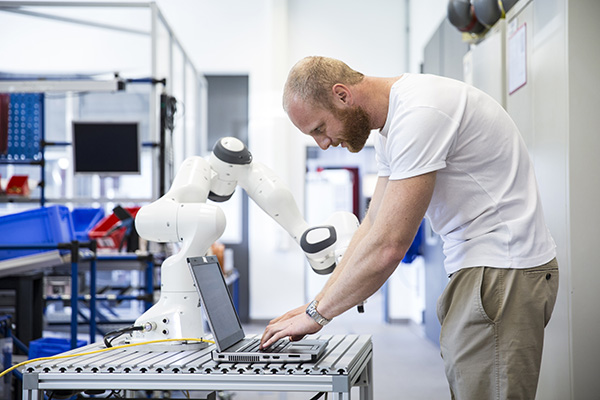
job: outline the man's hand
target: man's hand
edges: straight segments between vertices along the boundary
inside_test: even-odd
[[[318,332],[322,327],[304,312],[305,308],[303,309],[301,313],[298,313],[299,307],[270,322],[266,328],[261,339],[260,349],[268,348],[271,345],[278,340],[285,337],[289,337],[293,342],[301,339],[306,335]]]
[[[284,314],[270,321],[269,324],[270,325],[274,324],[278,322],[287,320],[305,312],[307,307],[308,307],[308,303],[304,305],[291,310]]]

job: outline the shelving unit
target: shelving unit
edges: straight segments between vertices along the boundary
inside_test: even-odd
[[[3,58],[0,62],[0,93],[53,93],[52,99],[59,95],[75,95],[65,104],[66,118],[57,118],[63,125],[47,127],[46,142],[41,142],[42,167],[47,167],[40,178],[42,194],[39,202],[72,203],[112,201],[119,197],[122,201],[132,196],[85,196],[81,199],[71,193],[63,194],[53,193],[52,182],[44,182],[45,175],[57,173],[50,159],[45,158],[44,146],[56,143],[68,144],[70,128],[63,123],[73,117],[77,118],[80,106],[77,97],[83,94],[121,91],[125,88],[144,86],[148,87],[142,139],[143,148],[152,150],[149,179],[141,186],[152,189],[150,193],[134,200],[149,201],[158,198],[170,184],[176,166],[190,155],[203,154],[207,151],[206,97],[207,93],[206,80],[196,69],[155,2],[126,3],[112,2],[72,2],[0,1],[0,22],[12,30],[10,43],[5,43],[6,47],[28,49],[17,57]],[[73,72],[72,63],[66,60],[63,73],[49,73],[43,69],[36,73],[35,68],[51,68],[55,71],[62,57],[56,57],[40,65],[29,58],[54,50],[58,54],[63,54],[71,45],[78,54],[79,70]],[[89,42],[102,42],[106,48],[100,60],[95,60],[97,51],[87,56],[88,46],[80,48],[82,40]],[[61,35],[55,40],[38,41],[30,28],[44,29],[48,36]],[[70,191],[75,185],[71,168],[67,168],[65,180]],[[112,52],[111,44],[132,47],[127,54]],[[179,113],[175,122],[165,111],[173,110],[174,98]],[[92,112],[87,118],[111,118],[115,115]],[[19,77],[9,72],[22,70],[32,71],[27,77]],[[10,198],[12,202],[35,202],[39,199]],[[98,74],[99,69],[112,72],[114,79],[107,78],[108,73]],[[56,137],[56,132],[65,131],[63,138]],[[56,122],[55,118],[47,118],[46,124]],[[120,76],[119,70],[132,76]],[[132,20],[136,20],[135,29],[131,24]]]
[[[17,336],[26,343],[41,336],[43,305],[44,301],[69,301],[71,309],[70,326],[71,347],[76,347],[79,322],[79,317],[83,316],[85,321],[89,326],[90,343],[94,343],[98,327],[97,301],[106,300],[138,300],[143,299],[146,309],[152,305],[152,295],[154,291],[154,257],[151,253],[105,255],[97,254],[95,241],[87,242],[71,241],[73,242],[53,245],[26,244],[0,245],[0,249],[17,250],[29,249],[54,251],[0,262],[0,274],[3,284],[2,288],[12,287],[17,289]],[[118,268],[144,268],[145,278],[144,294],[140,296],[105,296],[97,294],[97,269],[119,262]],[[43,274],[41,270],[50,267],[62,267],[70,264],[70,294],[55,296],[42,296]],[[79,275],[82,270],[82,264],[89,264],[90,280],[88,295],[80,294],[79,283]],[[89,318],[82,314],[79,302],[89,302]],[[62,256],[58,253],[59,249],[69,250],[69,254]],[[15,269],[19,270],[19,275],[12,275]],[[81,249],[90,249],[82,254]]]
[[[207,89],[206,80],[198,72],[155,3],[129,2],[0,1],[0,24],[10,35],[10,40],[0,42],[0,53],[8,55],[0,59],[0,95],[38,97],[41,108],[38,112],[40,133],[27,142],[36,144],[35,156],[25,160],[13,157],[0,157],[0,172],[4,182],[13,174],[31,175],[33,192],[29,198],[0,195],[0,215],[39,206],[55,205],[104,207],[107,212],[115,206],[139,206],[157,199],[170,185],[175,169],[188,156],[205,154],[207,150]],[[116,270],[134,268],[144,272],[145,282],[143,293],[114,296],[115,301],[141,299],[146,307],[150,306],[154,289],[154,256],[149,254],[144,259],[134,254],[98,254],[81,256],[80,252],[73,250],[66,258],[55,249],[45,260],[38,256],[33,264],[17,258],[10,260],[16,267],[7,266],[7,261],[0,261],[0,275],[5,283],[9,279],[21,279],[30,272],[35,274],[35,285],[43,285],[43,276],[60,269],[60,273],[72,279],[69,291],[60,297],[47,296],[41,302],[62,301],[71,306],[70,325],[71,347],[77,343],[78,327],[83,323],[89,324],[90,342],[94,343],[100,322],[97,302],[114,299],[97,293],[96,274],[106,266]],[[131,184],[132,177],[75,176],[71,158],[72,120],[114,121],[119,120],[138,120],[140,129],[142,171],[139,179]],[[82,289],[78,279],[89,266],[89,294]],[[179,111],[175,120],[168,113],[175,99]],[[15,77],[14,71],[29,71],[28,75]],[[81,247],[81,243],[72,242],[69,246]],[[41,322],[42,315],[30,318]],[[0,145],[0,153],[9,155]],[[89,311],[81,312],[89,303]]]
[[[71,283],[71,306],[72,310],[71,323],[71,344],[73,348],[77,346],[77,326],[78,306],[77,302],[79,290],[78,285],[78,274],[79,252],[80,248],[88,248],[93,251],[93,256],[90,261],[92,274],[95,274],[96,266],[96,260],[95,256],[96,248],[95,242],[80,243],[77,240],[70,243],[60,243],[55,245],[23,244],[0,245],[0,249],[11,250],[23,250],[27,249],[44,250],[53,250],[66,249],[70,251],[71,276],[73,277]],[[31,321],[39,327],[27,331],[29,337],[19,339],[27,343],[31,340],[36,339],[32,336],[41,336],[41,327],[42,317],[40,307],[40,301],[28,303],[26,298],[32,295],[37,296],[41,301],[40,293],[41,285],[40,280],[43,275],[34,263],[33,258],[29,268],[33,271],[37,271],[37,278],[36,283],[32,281],[34,285],[38,285],[37,290],[31,290],[33,286],[20,287],[23,285],[17,285],[17,303],[16,307],[21,310],[17,318],[17,326],[22,322]],[[91,305],[90,332],[94,332],[95,337],[95,280],[91,287],[91,297],[90,301]],[[13,275],[18,282],[25,276],[21,271],[21,275]],[[10,270],[11,264],[4,261],[3,269]],[[66,258],[62,258],[59,254],[59,261],[68,262]],[[15,260],[19,261],[19,257]]]
[[[109,320],[101,311],[99,304],[106,301],[126,301],[131,300],[142,301],[144,310],[148,309],[153,303],[155,258],[152,253],[122,253],[112,255],[98,254],[94,257],[83,257],[79,262],[77,271],[71,269],[70,278],[71,283],[80,274],[89,268],[89,294],[82,294],[80,289],[76,296],[75,308],[73,308],[75,294],[71,286],[71,294],[45,295],[46,304],[57,301],[71,303],[71,314],[70,327],[72,335],[82,323],[89,326],[90,343],[94,343],[96,334],[104,335],[105,333],[100,326],[107,324],[115,325],[124,324],[129,324],[133,321],[114,319]],[[109,294],[99,293],[97,277],[99,271],[103,270],[142,270],[144,275],[144,284],[139,288],[141,293],[137,295],[133,294]],[[79,303],[88,303],[89,315],[83,312],[86,307]],[[72,314],[77,314],[75,319]]]
[[[0,149],[0,171],[4,182],[11,174],[28,174],[33,179],[38,178],[35,192],[29,198],[0,195],[0,214],[48,204],[64,204],[70,206],[103,206],[108,211],[118,204],[125,206],[146,204],[159,197],[169,185],[174,169],[186,156],[206,152],[206,81],[196,69],[155,3],[75,2],[0,1],[0,24],[11,30],[11,41],[2,43],[13,50],[6,53],[19,55],[0,59],[0,93],[15,98],[35,99],[37,109],[25,112],[25,117],[36,116],[35,134],[30,133],[25,141],[35,147],[27,157]],[[131,177],[122,178],[91,176],[76,177],[71,166],[58,168],[58,160],[71,160],[71,121],[78,120],[110,121],[133,118],[140,122],[142,173],[136,187],[142,187],[143,191],[129,190]],[[126,255],[116,254],[112,256],[100,256],[98,263],[109,263],[118,268],[131,262]],[[80,47],[81,41],[106,45],[100,61],[92,59],[98,54],[97,48],[91,55],[86,55],[89,46]],[[77,71],[65,55],[65,50],[78,54]],[[43,63],[36,62],[48,51],[64,55],[46,59]],[[124,54],[112,51],[120,46],[131,46],[130,51]],[[174,99],[181,115],[173,121]],[[75,291],[72,306],[77,311],[77,300],[83,298]],[[40,41],[38,35],[30,32],[44,32],[46,40]],[[193,142],[177,142],[178,138],[193,138]],[[14,269],[11,276],[18,276],[24,269]],[[29,70],[27,76],[11,72]],[[116,184],[120,181],[125,182],[119,192]],[[42,270],[53,268],[46,263]],[[64,59],[64,71],[59,63]],[[49,36],[61,35],[60,40]],[[11,126],[11,147],[13,131]],[[111,257],[111,261],[101,259]]]
[[[37,178],[34,190],[39,188],[39,194],[35,192],[32,196],[0,194],[0,203],[37,203],[43,207],[47,203],[66,204],[90,204],[109,200],[113,202],[143,203],[153,201],[153,193],[157,193],[157,182],[151,178],[148,183],[152,183],[153,189],[146,197],[131,198],[126,196],[119,199],[115,198],[110,199],[94,197],[78,198],[78,196],[48,196],[46,189],[53,186],[52,182],[47,180],[47,161],[46,154],[48,149],[73,146],[70,135],[71,127],[67,125],[61,128],[66,133],[61,141],[48,141],[45,136],[46,127],[45,114],[57,111],[46,105],[45,99],[51,100],[59,96],[76,95],[68,91],[77,89],[94,96],[107,92],[113,94],[126,89],[126,83],[121,79],[102,81],[93,79],[76,81],[76,84],[67,80],[57,82],[49,86],[45,80],[5,81],[0,78],[0,95],[9,99],[4,110],[0,108],[0,114],[8,117],[4,125],[0,116],[0,166],[12,166],[14,171],[7,175],[29,175],[31,170],[23,172],[23,167],[32,166],[39,168],[39,173],[34,174]],[[165,146],[160,143],[144,141],[140,143],[140,149],[158,150],[159,154],[154,155],[150,158],[160,157],[160,153],[166,151]],[[72,168],[64,171],[65,175],[61,177],[63,185],[75,186],[76,179]],[[159,164],[157,168],[159,176],[164,176],[164,169]],[[51,167],[48,172],[52,175],[56,175],[57,171]],[[67,150],[64,157],[67,161],[72,154]],[[162,82],[147,80],[146,84],[157,84]],[[47,90],[50,92],[38,93],[37,90]]]

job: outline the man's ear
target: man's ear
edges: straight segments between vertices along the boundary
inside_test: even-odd
[[[352,94],[348,87],[342,84],[338,83],[332,87],[332,91],[334,96],[334,102],[340,102],[344,105],[351,105],[352,101],[353,101]]]

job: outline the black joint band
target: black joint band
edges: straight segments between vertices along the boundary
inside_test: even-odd
[[[305,253],[314,254],[319,252],[332,245],[336,242],[337,238],[336,232],[334,227],[329,225],[325,225],[323,226],[319,226],[307,229],[303,234],[301,238],[300,243],[302,249]],[[307,235],[312,231],[316,229],[322,229],[324,228],[328,229],[329,233],[329,237],[321,241],[314,243],[309,243],[307,240]]]
[[[215,202],[224,202],[230,199],[232,196],[234,192],[233,192],[229,195],[222,196],[222,195],[215,194],[214,192],[210,191],[208,195],[208,199]]]

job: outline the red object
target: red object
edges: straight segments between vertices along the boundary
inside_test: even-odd
[[[119,218],[113,213],[100,220],[89,232],[88,235],[90,239],[97,241],[98,248],[111,248],[118,249],[126,231],[126,226],[111,231],[111,229],[120,222]],[[136,215],[140,208],[141,207],[124,207],[135,219]]]
[[[13,175],[9,180],[7,185],[6,194],[10,195],[29,196],[30,192],[28,181],[28,175]]]

